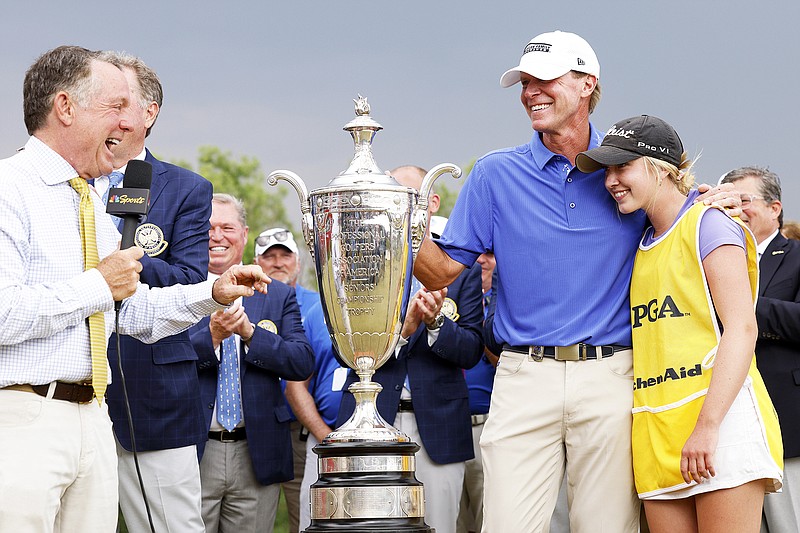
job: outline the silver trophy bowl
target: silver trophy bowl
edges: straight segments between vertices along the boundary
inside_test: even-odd
[[[301,204],[303,234],[315,262],[321,300],[332,343],[341,360],[356,372],[360,380],[348,388],[356,397],[356,410],[347,422],[324,439],[323,443],[388,441],[408,442],[409,438],[386,422],[377,411],[375,399],[382,387],[370,378],[395,351],[408,304],[414,258],[422,243],[428,223],[428,197],[435,180],[446,172],[457,178],[462,174],[460,168],[452,164],[439,164],[425,176],[420,191],[400,185],[394,178],[378,169],[371,147],[375,133],[383,127],[371,118],[368,100],[360,95],[355,102],[356,118],[343,127],[351,134],[355,144],[355,152],[349,167],[326,186],[309,193],[303,181],[292,171],[278,170],[268,175],[268,184],[275,186],[279,180],[285,180],[295,188]]]

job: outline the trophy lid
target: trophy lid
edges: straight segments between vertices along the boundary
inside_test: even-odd
[[[371,148],[373,138],[378,131],[384,128],[370,116],[370,107],[366,98],[360,95],[354,100],[356,118],[347,123],[343,129],[350,132],[355,145],[353,158],[348,168],[331,181],[327,186],[363,185],[368,184],[400,186],[394,178],[382,172],[375,162]]]

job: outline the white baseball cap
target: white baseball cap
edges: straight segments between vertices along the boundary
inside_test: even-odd
[[[500,79],[501,86],[505,88],[513,85],[520,81],[520,76],[523,72],[541,80],[547,81],[555,79],[572,70],[592,75],[599,79],[600,75],[600,66],[595,53],[589,44],[581,37],[573,33],[557,31],[540,34],[535,37],[526,45],[519,65],[505,72]]]
[[[256,257],[262,254],[275,245],[280,245],[285,247],[295,254],[299,252],[298,247],[291,232],[284,228],[277,227],[268,229],[262,232],[256,239],[254,252]]]

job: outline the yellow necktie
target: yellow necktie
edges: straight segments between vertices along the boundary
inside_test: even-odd
[[[70,179],[70,184],[80,195],[79,217],[80,229],[84,259],[84,270],[89,270],[96,267],[99,261],[96,240],[94,209],[89,187],[85,179],[78,177]],[[93,314],[88,318],[92,365],[92,385],[98,402],[102,404],[108,382],[107,365],[107,342],[104,317],[104,313],[98,312]]]

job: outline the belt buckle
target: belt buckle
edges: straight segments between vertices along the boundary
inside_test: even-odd
[[[236,442],[236,440],[233,436],[233,432],[226,431],[222,431],[220,434],[220,442],[225,443],[229,443]],[[231,435],[230,437],[226,438],[225,434]]]
[[[585,358],[586,345],[582,344],[574,344],[569,346],[559,347],[554,347],[554,358],[558,361],[578,361]]]
[[[528,353],[529,357],[533,359],[536,362],[540,362],[543,360],[544,350],[544,346],[537,346],[529,345],[528,349]]]

